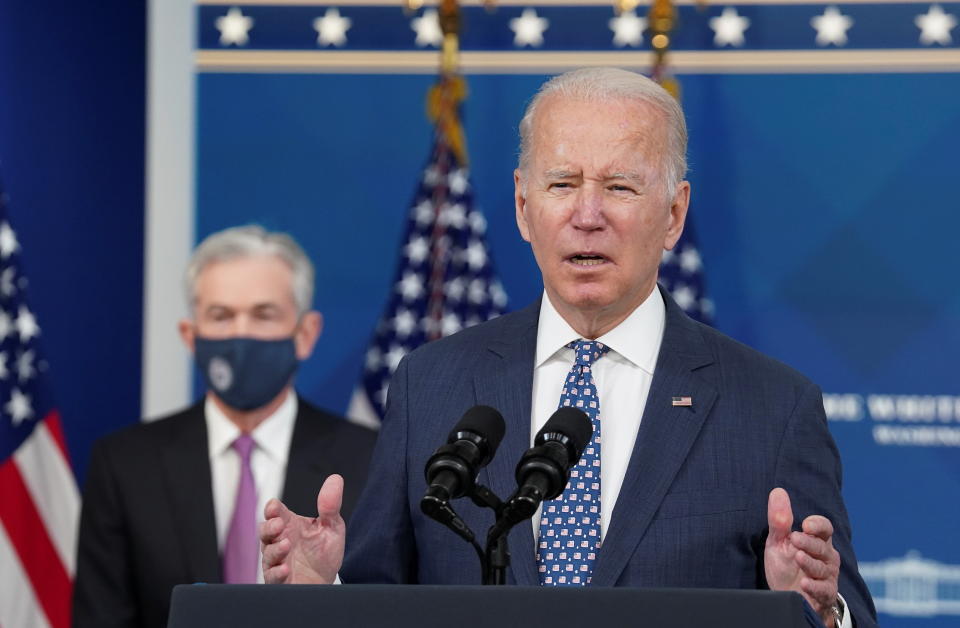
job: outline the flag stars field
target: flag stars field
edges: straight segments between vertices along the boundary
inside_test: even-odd
[[[32,417],[33,413],[30,397],[22,392],[17,388],[13,388],[10,400],[5,404],[4,409],[11,418],[13,424],[16,428],[24,421]]]
[[[17,330],[19,334],[21,343],[26,343],[32,338],[40,334],[40,329],[34,316],[25,305],[21,305],[19,309],[17,318],[15,324]]]
[[[6,221],[0,224],[0,259],[6,259],[19,250],[19,244],[15,232]]]

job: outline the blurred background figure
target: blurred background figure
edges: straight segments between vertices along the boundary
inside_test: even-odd
[[[74,612],[74,626],[166,626],[171,588],[178,583],[205,582],[248,583],[263,582],[256,526],[267,500],[284,495],[298,512],[316,517],[316,493],[329,474],[341,474],[347,481],[343,506],[349,514],[364,483],[375,433],[310,405],[293,391],[293,375],[300,361],[308,359],[321,332],[322,316],[311,309],[315,270],[303,251],[289,236],[253,226],[228,229],[209,236],[197,248],[185,274],[191,317],[179,322],[180,336],[193,354],[208,391],[204,400],[161,420],[128,428],[95,444],[83,494]]]

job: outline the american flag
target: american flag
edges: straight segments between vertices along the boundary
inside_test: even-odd
[[[351,400],[348,416],[356,422],[376,427],[384,415],[387,392],[391,376],[404,356],[420,345],[500,315],[505,311],[507,296],[496,275],[485,236],[486,222],[480,210],[475,206],[469,172],[449,140],[444,125],[437,123],[431,155],[423,172],[410,210],[399,261],[388,303],[380,319],[366,355],[362,379]]]
[[[47,390],[44,372],[48,366],[40,356],[39,341],[41,329],[26,300],[27,282],[21,270],[20,244],[9,220],[6,196],[0,186],[0,626],[7,628],[47,627],[66,628],[70,625],[70,603],[75,563],[76,534],[80,502],[76,481],[71,468],[60,418]]]
[[[697,239],[693,224],[688,215],[684,230],[676,246],[670,251],[664,251],[659,271],[659,283],[666,289],[681,308],[691,317],[706,324],[712,325],[714,321],[714,304],[707,296],[703,271],[703,263],[697,245]]]

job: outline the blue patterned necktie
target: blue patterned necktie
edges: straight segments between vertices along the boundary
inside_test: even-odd
[[[596,555],[600,547],[600,499],[601,493],[600,460],[601,430],[599,400],[590,367],[610,349],[597,341],[579,340],[566,345],[575,351],[575,361],[565,380],[560,400],[560,407],[571,406],[581,409],[590,417],[593,429],[591,438],[581,458],[571,471],[570,478],[562,494],[557,498],[544,503],[540,523],[540,536],[537,546],[537,561],[541,586],[584,586],[591,582]]]

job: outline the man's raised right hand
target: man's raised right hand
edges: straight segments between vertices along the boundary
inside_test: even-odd
[[[339,512],[342,500],[344,479],[338,475],[330,475],[319,490],[317,500],[318,518],[303,517],[294,513],[276,499],[272,499],[266,504],[264,512],[265,520],[260,526],[263,571],[265,583],[314,584],[329,584],[334,582],[343,560],[345,537],[345,524]]]

